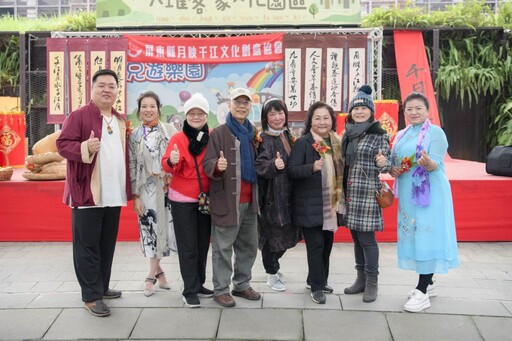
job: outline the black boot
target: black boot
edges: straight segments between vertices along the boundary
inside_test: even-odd
[[[344,289],[344,293],[349,295],[356,294],[360,293],[365,291],[366,279],[366,275],[363,269],[356,269],[357,271],[357,276],[355,281],[351,286]]]
[[[366,281],[364,293],[363,298],[363,302],[367,303],[375,301],[377,297],[378,291],[378,272],[370,273],[366,272]]]

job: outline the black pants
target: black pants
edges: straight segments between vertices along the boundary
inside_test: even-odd
[[[311,228],[303,228],[303,233],[306,245],[308,265],[308,272],[307,283],[311,285],[311,292],[322,290],[327,283],[329,272],[329,261],[333,243],[333,232],[322,230],[322,226]]]
[[[271,252],[270,249],[269,243],[267,240],[261,250],[262,258],[262,260],[265,270],[267,274],[276,274],[280,268],[279,259],[283,256],[286,251],[286,250],[281,251],[277,252]]]
[[[211,220],[210,215],[206,215],[199,212],[197,203],[184,203],[171,201],[171,206],[174,223],[175,234],[176,238],[181,275],[184,282],[183,296],[187,297],[198,293],[201,287],[205,283],[206,277],[205,273],[211,233]]]
[[[108,290],[109,286],[112,265],[119,225],[120,207],[107,207],[103,208],[87,208],[83,209],[75,208],[72,209],[72,226],[73,248],[73,257],[75,272],[82,291],[82,300],[85,302],[91,302],[102,298],[104,293]]]
[[[355,257],[356,269],[364,270],[368,273],[377,273],[379,266],[379,250],[377,242],[375,236],[375,232],[363,232],[350,230],[354,244],[354,253]]]

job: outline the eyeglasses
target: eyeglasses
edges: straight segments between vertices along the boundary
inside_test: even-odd
[[[234,101],[233,99],[233,103],[237,106],[244,106],[246,107],[250,105],[251,101],[245,100],[239,100],[235,99]]]
[[[207,115],[204,113],[187,113],[187,116],[199,118],[203,118]]]

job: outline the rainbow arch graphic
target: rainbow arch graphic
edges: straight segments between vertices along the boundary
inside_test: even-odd
[[[283,73],[283,65],[276,65],[273,73],[264,68],[260,70],[251,77],[247,83],[247,87],[252,88],[256,92],[260,92],[264,88],[270,88],[274,83]]]

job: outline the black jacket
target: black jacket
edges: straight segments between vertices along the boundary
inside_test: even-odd
[[[308,228],[322,226],[323,222],[322,178],[321,171],[313,172],[313,163],[322,157],[312,147],[314,140],[312,134],[308,133],[297,140],[293,146],[289,160],[287,169],[289,177],[293,180],[293,197],[292,201],[293,221],[296,226]]]
[[[266,134],[264,131],[261,135],[262,141],[258,148],[258,156],[255,162],[256,170],[258,177],[258,185],[260,209],[261,216],[267,225],[278,226],[282,226],[291,223],[291,215],[290,198],[292,190],[292,185],[285,168],[283,171],[278,171],[275,166],[276,151],[280,153],[285,165],[287,165],[289,156],[286,151],[280,137]]]

